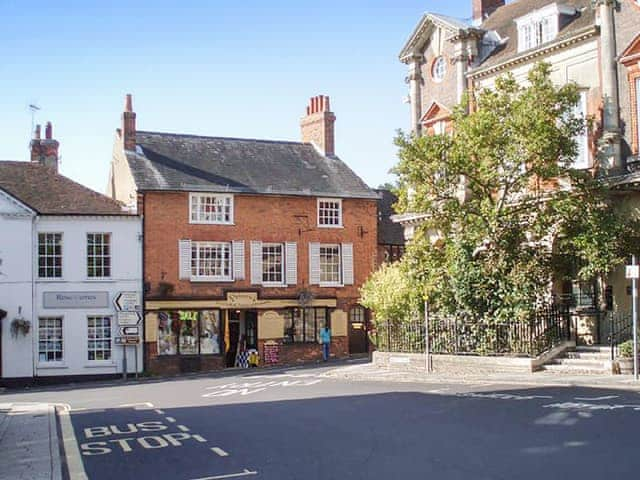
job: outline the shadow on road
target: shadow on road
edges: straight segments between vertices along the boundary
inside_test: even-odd
[[[640,396],[634,393],[595,389],[558,387],[474,392],[455,394],[404,392],[276,401],[206,405],[179,408],[145,409],[126,408],[72,412],[71,419],[89,479],[167,479],[240,478],[223,476],[244,472],[247,478],[283,480],[430,478],[435,479],[592,479],[632,477],[640,470],[640,460],[637,455],[637,433],[640,426]],[[230,400],[233,395],[197,399],[215,402]]]

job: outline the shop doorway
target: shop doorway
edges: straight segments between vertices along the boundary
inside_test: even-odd
[[[228,338],[229,344],[225,359],[225,363],[226,367],[246,366],[248,361],[248,352],[252,350],[257,350],[258,344],[258,332],[257,311],[253,310],[233,310],[228,312],[229,316],[228,329]]]
[[[366,310],[361,306],[355,306],[349,310],[349,354],[363,354],[368,352],[367,325]]]
[[[229,344],[225,359],[226,363],[226,367],[233,367],[235,364],[240,338],[240,312],[236,311],[229,312],[229,320],[228,324],[229,332],[228,331]]]

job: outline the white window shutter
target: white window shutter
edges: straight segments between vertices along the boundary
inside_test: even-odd
[[[286,285],[297,285],[297,243],[293,242],[288,242],[285,244],[286,254],[286,258],[285,262],[286,270]]]
[[[245,245],[244,241],[232,241],[233,261],[233,270],[234,280],[245,280],[245,264],[244,257]]]
[[[349,243],[343,243],[341,250],[342,263],[343,283],[345,285],[354,285],[353,244]]]
[[[309,285],[320,285],[320,243],[309,243]]]
[[[179,240],[179,279],[184,280],[190,280],[191,278],[192,249],[191,240],[183,240]]]
[[[251,283],[257,285],[262,283],[262,241],[251,241]]]

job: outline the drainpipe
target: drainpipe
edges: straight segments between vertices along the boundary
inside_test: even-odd
[[[37,224],[39,219],[37,215],[33,214],[32,216],[31,249],[32,254],[31,257],[32,261],[31,282],[32,292],[31,307],[32,327],[31,331],[32,341],[32,348],[31,352],[32,358],[32,378],[36,379],[37,373],[37,365],[38,357],[37,353],[38,344],[37,339],[39,326],[38,317],[36,313],[37,303],[37,287],[36,283],[37,275],[38,258],[37,241]]]

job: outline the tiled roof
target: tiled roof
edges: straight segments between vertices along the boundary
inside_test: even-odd
[[[403,225],[392,221],[391,216],[395,214],[393,206],[398,200],[397,196],[389,190],[381,189],[377,189],[376,192],[380,195],[380,199],[378,203],[378,244],[385,245],[405,245]]]
[[[507,38],[506,42],[497,47],[482,63],[479,68],[480,69],[497,65],[518,55],[518,32],[515,20],[534,11],[556,2],[556,0],[517,0],[499,8],[483,22],[480,28],[486,31],[496,31],[502,39]],[[591,4],[593,0],[564,0],[556,3],[575,7],[578,11],[573,17],[569,17],[567,22],[561,22],[561,28],[555,41],[569,37],[595,24],[595,11]]]
[[[335,156],[328,157],[321,155],[310,143],[196,136],[192,135],[137,131],[136,136],[137,152],[127,152],[127,158],[138,190],[200,191],[321,196],[327,195],[348,198],[377,198],[376,194],[343,162]]]
[[[0,161],[0,189],[12,196],[38,213],[50,215],[127,215],[119,203],[106,196],[93,191],[57,173],[53,169],[36,163],[12,161]]]

